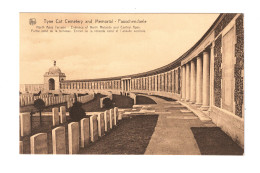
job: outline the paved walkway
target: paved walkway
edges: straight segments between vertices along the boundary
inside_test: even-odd
[[[145,154],[150,155],[189,155],[212,154],[216,155],[221,154],[229,154],[233,155],[238,154],[242,154],[243,150],[236,144],[223,132],[209,119],[204,119],[200,120],[194,113],[189,110],[183,105],[176,101],[167,101],[161,98],[150,96],[144,95],[154,100],[158,104],[144,105],[134,105],[133,109],[128,109],[120,110],[124,112],[124,116],[128,116],[132,114],[149,115],[159,114],[157,124],[155,130],[147,147]]]

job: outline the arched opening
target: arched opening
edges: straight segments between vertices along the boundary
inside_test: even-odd
[[[50,78],[49,81],[49,90],[55,90],[55,83],[54,79]]]

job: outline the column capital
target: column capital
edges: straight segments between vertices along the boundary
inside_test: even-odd
[[[208,54],[209,54],[209,52],[205,50],[203,51],[203,55]]]

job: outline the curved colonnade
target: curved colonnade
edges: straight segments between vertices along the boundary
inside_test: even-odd
[[[220,14],[214,23],[197,43],[180,57],[176,60],[169,64],[160,68],[147,72],[131,75],[108,78],[88,80],[66,80],[60,83],[60,88],[62,92],[81,92],[92,91],[97,92],[105,90],[114,93],[126,93],[131,92],[144,93],[163,96],[173,98],[193,106],[211,118],[213,122],[229,135],[239,144],[243,147],[244,143],[244,69],[244,41],[243,14]]]

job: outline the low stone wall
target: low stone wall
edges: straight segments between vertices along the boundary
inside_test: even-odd
[[[174,93],[170,92],[158,91],[154,91],[138,90],[133,90],[130,92],[139,93],[143,93],[149,95],[155,95],[171,98],[176,100],[180,100],[181,99],[181,95],[179,94]]]
[[[107,96],[100,98],[100,108],[103,108],[104,107],[103,103],[104,99],[109,98],[111,101],[113,98],[112,92],[110,92],[104,91],[106,92],[101,92],[101,94],[106,95],[107,95]]]
[[[129,93],[129,97],[133,99],[134,101],[134,105],[136,105],[136,94],[132,93]]]
[[[91,94],[83,96],[77,96],[77,101],[83,103],[83,104],[88,102],[94,99],[94,93]],[[67,101],[67,108],[69,108],[73,106],[73,102],[74,104],[76,100],[73,96],[71,99],[70,97]]]
[[[219,127],[226,133],[237,143],[243,148],[244,148],[244,119],[241,118],[237,116],[236,115],[222,109],[212,106],[209,113],[210,117],[215,124]]]

